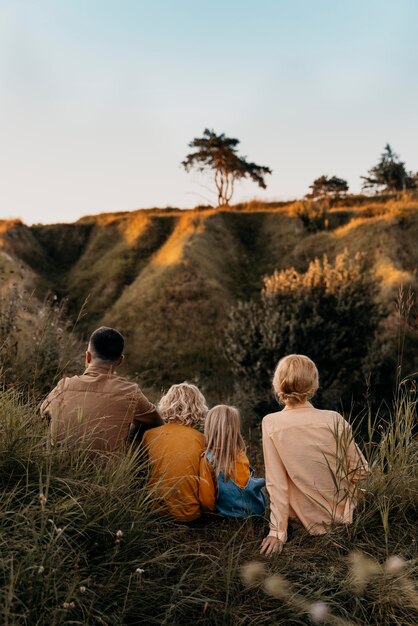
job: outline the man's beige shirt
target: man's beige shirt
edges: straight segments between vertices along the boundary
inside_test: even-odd
[[[149,428],[163,424],[155,406],[144,395],[137,384],[110,372],[107,368],[92,365],[87,368],[83,375],[62,378],[41,405],[41,413],[49,418],[52,443],[69,437],[75,440],[80,437],[88,437],[87,446],[92,450],[100,452],[115,452],[124,449],[131,422]]]
[[[333,411],[315,409],[312,405],[308,404],[301,408],[287,409],[266,416],[262,421],[263,446],[266,474],[266,485],[270,498],[270,534],[285,542],[287,538],[288,518],[298,518],[311,534],[323,534],[330,522],[351,523],[356,502],[355,495],[355,484],[368,474],[367,463],[354,441],[351,428],[341,415]]]

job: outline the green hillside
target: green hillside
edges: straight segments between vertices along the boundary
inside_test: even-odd
[[[330,211],[328,229],[314,234],[308,233],[294,213],[292,205],[251,204],[229,209],[135,211],[130,213],[108,214],[85,218],[73,224],[39,225],[28,227],[17,221],[0,222],[0,267],[4,285],[10,284],[10,276],[19,275],[19,282],[36,288],[40,298],[48,290],[69,298],[71,315],[74,319],[83,311],[78,327],[81,338],[87,337],[93,327],[103,323],[119,327],[127,336],[127,368],[147,385],[156,388],[184,379],[195,380],[210,394],[227,398],[232,388],[231,376],[222,352],[221,334],[228,308],[238,300],[256,296],[262,285],[263,275],[291,266],[304,271],[310,260],[325,253],[331,258],[346,248],[353,254],[358,251],[366,253],[380,283],[380,299],[390,306],[401,283],[417,285],[418,237],[418,201],[370,201],[335,208]]]

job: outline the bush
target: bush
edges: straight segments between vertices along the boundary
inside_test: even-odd
[[[306,230],[310,233],[315,233],[327,229],[329,224],[329,202],[327,199],[317,200],[307,200],[296,201],[291,207],[291,212],[300,218]]]
[[[352,393],[361,388],[364,376],[363,365],[373,343],[381,313],[374,299],[377,289],[377,285],[372,275],[367,271],[365,258],[358,254],[352,258],[345,252],[336,257],[334,264],[330,263],[326,256],[311,262],[305,274],[292,269],[277,271],[264,279],[264,287],[259,300],[240,302],[230,311],[224,337],[225,351],[241,390],[255,403],[260,414],[272,408],[271,379],[278,360],[287,354],[294,353],[307,354],[317,364],[320,374],[320,388],[317,401],[339,408],[340,399],[350,401]]]

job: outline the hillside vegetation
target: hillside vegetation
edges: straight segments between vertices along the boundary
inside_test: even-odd
[[[0,231],[0,268],[4,286],[15,283],[35,290],[41,300],[48,291],[58,294],[59,299],[69,296],[69,313],[73,320],[79,317],[77,327],[79,336],[85,339],[93,327],[103,323],[120,328],[127,338],[127,365],[130,374],[140,376],[145,384],[156,389],[183,379],[197,381],[210,396],[228,399],[232,389],[232,378],[222,350],[222,332],[229,307],[239,299],[257,297],[266,274],[292,266],[299,271],[305,271],[311,260],[326,253],[331,260],[347,248],[350,254],[365,253],[379,283],[379,299],[386,304],[389,319],[399,284],[417,285],[418,237],[418,202],[358,198],[347,200],[347,205],[330,209],[327,229],[314,233],[305,230],[291,203],[265,204],[255,202],[226,209],[207,208],[185,211],[170,209],[108,214],[84,218],[73,224],[38,225],[28,227],[18,221],[1,222]]]
[[[351,202],[330,211],[326,229],[309,233],[295,213],[295,205],[251,204],[226,210],[144,211],[83,218],[78,223],[28,227],[16,220],[0,223],[0,559],[2,578],[0,589],[0,623],[8,626],[83,624],[105,626],[138,624],[254,626],[328,624],[336,626],[412,626],[418,619],[416,524],[417,503],[416,380],[402,380],[403,370],[397,369],[397,386],[388,386],[387,392],[394,395],[384,414],[359,397],[362,421],[351,420],[371,469],[352,525],[334,528],[324,536],[312,537],[295,523],[282,553],[268,560],[258,554],[269,518],[239,522],[204,519],[187,527],[156,515],[152,492],[146,486],[146,467],[138,453],[93,464],[83,441],[77,446],[48,446],[47,426],[38,415],[39,399],[63,371],[80,371],[84,340],[97,324],[117,325],[126,335],[129,375],[140,377],[156,400],[162,387],[185,378],[199,382],[210,403],[230,400],[238,387],[223,351],[223,330],[230,310],[239,300],[256,301],[263,285],[281,282],[276,271],[294,266],[301,281],[312,260],[327,254],[331,262],[345,251],[354,260],[357,252],[363,253],[378,287],[372,291],[384,310],[378,340],[383,344],[395,341],[395,357],[404,355],[408,373],[417,372],[415,329],[404,321],[414,304],[406,289],[396,305],[399,284],[417,287],[418,202]],[[258,474],[263,475],[257,429],[245,430],[248,452]],[[314,264],[321,279],[321,261]],[[331,270],[344,273],[344,264]],[[234,396],[240,408],[248,409]],[[353,387],[354,375],[346,383]]]

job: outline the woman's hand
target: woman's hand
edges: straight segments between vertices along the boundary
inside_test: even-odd
[[[274,553],[281,553],[283,548],[283,542],[277,538],[273,536],[266,536],[262,542],[260,550],[260,553],[266,556],[270,556]]]

